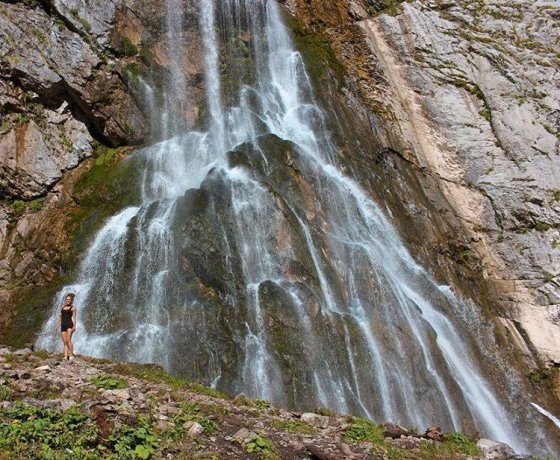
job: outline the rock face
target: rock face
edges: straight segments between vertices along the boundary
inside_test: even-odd
[[[557,12],[545,2],[486,2],[483,6],[470,2],[373,0],[331,1],[286,0],[282,2],[295,17],[295,41],[306,46],[314,43],[311,31],[332,45],[333,55],[316,46],[305,58],[309,69],[319,55],[324,72],[310,72],[316,83],[323,85],[319,97],[335,111],[347,109],[354,124],[333,130],[347,151],[347,171],[388,207],[415,255],[441,280],[485,307],[485,317],[497,321],[500,343],[515,356],[520,349],[529,365],[560,363],[558,287],[560,186],[556,172],[558,164],[558,85]],[[200,118],[202,93],[200,51],[194,2],[186,2],[185,40],[190,58],[172,56],[172,44],[162,35],[163,7],[159,2],[131,1],[83,2],[71,0],[49,0],[36,7],[20,2],[0,3],[0,200],[0,295],[2,324],[21,330],[35,330],[62,276],[70,271],[98,223],[122,205],[134,203],[133,175],[119,175],[115,161],[103,168],[108,151],[97,147],[139,144],[156,131],[142,89],[146,80],[156,88],[176,62],[191,88],[189,107],[182,106],[178,97],[170,107],[175,115],[191,125]],[[236,292],[236,260],[224,260],[224,242],[212,236],[227,222],[220,179],[211,174],[199,190],[188,192],[181,205],[194,217],[182,225],[181,265],[189,288],[204,305],[228,305],[224,293]],[[307,348],[295,349],[285,332],[297,321],[277,313],[285,300],[279,287],[271,280],[260,287],[281,366],[290,367],[295,359],[313,355]],[[311,197],[289,170],[298,163],[285,145],[268,184],[280,195],[290,195],[295,203]],[[315,283],[308,265],[286,262],[284,270],[309,285]],[[30,297],[31,286],[47,286],[40,298],[15,315],[17,300]],[[223,342],[220,355],[234,367],[239,344]],[[251,156],[242,148],[231,154],[231,162],[245,165]],[[207,337],[207,341],[228,328],[226,313]],[[379,156],[357,145],[375,140],[382,143]],[[290,247],[297,249],[303,236],[290,231]],[[289,215],[280,199],[275,214]],[[353,131],[359,141],[343,137]],[[289,241],[282,233],[277,241]]]
[[[558,286],[556,279],[560,263],[558,248],[559,199],[558,83],[557,10],[545,2],[520,1],[514,6],[507,2],[493,1],[480,5],[469,2],[424,1],[404,2],[333,2],[327,9],[317,2],[286,1],[288,8],[310,28],[328,37],[347,70],[347,87],[362,98],[372,111],[370,116],[385,145],[406,162],[447,223],[464,236],[458,265],[476,264],[477,285],[485,284],[486,302],[507,331],[509,337],[529,359],[551,363],[560,361]],[[418,253],[426,255],[426,250],[417,246]]]
[[[52,293],[52,283],[71,265],[75,253],[68,253],[74,242],[76,201],[88,200],[73,194],[75,184],[93,166],[113,157],[114,147],[143,143],[149,135],[158,136],[157,115],[150,111],[160,102],[146,99],[149,90],[158,98],[158,89],[168,77],[173,48],[165,35],[165,7],[159,3],[109,1],[87,4],[76,1],[55,0],[43,2],[12,2],[0,4],[0,301],[0,322],[7,325],[16,315],[18,301],[34,286],[44,286],[45,297],[35,305],[34,311],[45,305]],[[198,108],[202,94],[195,84],[201,73],[201,60],[192,58],[188,62],[190,101]],[[194,51],[200,43],[196,35],[193,8],[189,6],[184,25],[189,29],[189,45]],[[194,124],[197,112],[187,114],[177,102],[177,107],[170,107],[176,119]],[[95,161],[83,162],[94,155]]]

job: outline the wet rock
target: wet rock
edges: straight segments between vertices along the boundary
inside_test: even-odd
[[[515,452],[509,445],[488,439],[482,438],[477,441],[477,446],[481,451],[484,456],[484,459],[489,459],[487,460],[496,459],[509,458],[515,456]]]
[[[301,420],[312,425],[322,429],[328,428],[330,420],[329,417],[316,414],[312,413],[303,413],[301,416]]]

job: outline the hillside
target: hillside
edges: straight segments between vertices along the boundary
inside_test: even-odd
[[[320,407],[315,413],[290,412],[272,406],[268,401],[247,399],[243,394],[233,398],[218,391],[171,376],[157,366],[120,363],[81,357],[70,362],[61,360],[60,355],[26,349],[16,349],[0,348],[0,455],[1,459],[32,458],[112,458],[259,459],[320,459],[324,460],[349,459],[479,459],[502,458],[498,453],[513,453],[506,445],[483,440],[478,442],[480,449],[472,439],[461,433],[443,434],[433,426],[423,435],[391,424],[378,425],[363,419],[338,415]]]

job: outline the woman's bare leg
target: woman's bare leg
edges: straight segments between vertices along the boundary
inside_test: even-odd
[[[73,344],[72,339],[73,331],[72,329],[68,329],[67,331],[67,335],[68,347],[69,356],[73,357],[74,353],[73,352]]]
[[[66,335],[66,331],[62,331],[64,332],[61,332],[62,340],[63,340],[64,350],[63,348],[64,358],[66,359],[68,355],[68,351]]]

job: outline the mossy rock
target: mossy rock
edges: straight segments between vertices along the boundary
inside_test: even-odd
[[[83,167],[85,172],[77,179],[73,189],[74,204],[67,204],[63,207],[48,210],[47,220],[64,219],[65,243],[51,264],[59,270],[58,275],[45,285],[30,285],[24,289],[20,289],[13,300],[13,305],[11,309],[15,313],[9,324],[0,331],[0,341],[15,346],[20,346],[32,340],[41,327],[46,317],[50,314],[53,300],[57,292],[71,280],[79,265],[80,257],[87,248],[89,243],[106,219],[127,206],[139,204],[141,199],[140,188],[140,173],[142,169],[142,158],[126,156],[127,149],[114,150],[103,147],[98,149],[96,158],[89,159]]]

